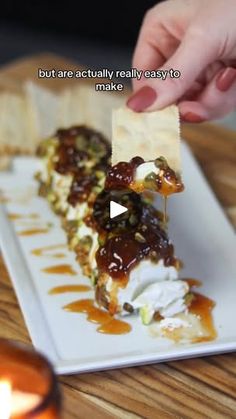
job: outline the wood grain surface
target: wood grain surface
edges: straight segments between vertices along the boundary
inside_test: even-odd
[[[236,354],[231,354],[165,363],[148,366],[128,368],[103,372],[59,377],[64,398],[62,419],[87,418],[101,419],[116,418],[191,418],[195,419],[199,418],[236,418]],[[234,226],[236,226],[236,133],[213,125],[204,124],[200,125],[184,125],[183,130],[183,136],[188,142],[216,195]],[[30,339],[4,263],[0,256],[0,333],[1,337],[19,340],[30,344]],[[75,68],[74,64],[62,59],[48,54],[20,61],[4,68],[0,74],[0,80],[2,76],[10,83],[18,83],[27,78],[35,78],[37,68],[48,65],[61,68]],[[58,88],[50,80],[47,84],[54,89]]]

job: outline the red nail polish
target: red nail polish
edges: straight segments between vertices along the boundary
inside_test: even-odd
[[[192,112],[187,112],[187,113],[181,116],[181,121],[196,123],[197,123],[205,121],[206,120],[202,117]]]
[[[236,80],[236,69],[231,67],[228,67],[228,68],[221,70],[218,74],[216,78],[216,85],[219,91],[224,92],[230,89],[230,88]]]
[[[127,106],[136,112],[141,112],[143,111],[154,103],[157,97],[157,94],[154,89],[149,86],[143,86],[130,97],[127,102]]]

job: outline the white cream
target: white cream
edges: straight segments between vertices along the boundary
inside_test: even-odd
[[[166,317],[160,321],[160,325],[159,325],[161,329],[167,329],[171,331],[175,329],[177,329],[181,327],[191,327],[189,323],[189,322],[178,317]]]
[[[67,200],[72,182],[73,178],[71,175],[62,175],[55,171],[52,171],[51,178],[52,176],[52,187],[51,189],[58,199],[57,204],[59,209],[64,211],[64,213],[67,209],[69,205]]]
[[[158,311],[163,317],[169,317],[181,312],[186,309],[184,298],[189,289],[188,285],[186,282],[179,280],[175,281],[165,281],[157,282],[148,286],[137,298],[132,301],[132,305],[134,309],[139,309],[145,307],[147,311],[153,314]]]
[[[77,204],[74,208],[72,205],[69,206],[67,211],[66,218],[69,221],[77,220],[79,221],[83,219],[88,209],[88,205],[85,201],[84,203]]]
[[[124,303],[128,303],[135,309],[145,309],[148,314],[148,318],[152,318],[153,314],[158,310],[163,317],[170,317],[177,313],[183,312],[186,308],[184,297],[189,289],[188,285],[185,281],[178,280],[178,273],[175,267],[171,266],[165,266],[162,259],[156,264],[147,259],[139,263],[131,272],[127,286],[124,288],[119,288],[117,297],[119,306],[123,307]],[[108,293],[112,291],[112,278],[110,277],[105,285]],[[125,315],[130,314],[123,310],[121,314]]]
[[[157,175],[159,174],[160,170],[161,169],[157,168],[153,160],[149,162],[147,162],[143,163],[136,168],[136,170],[134,178],[135,181],[140,182],[144,180],[146,176],[153,172]]]
[[[170,281],[177,280],[178,276],[178,273],[175,267],[171,266],[168,267],[164,266],[163,260],[160,260],[157,264],[152,262],[149,260],[142,260],[130,273],[129,280],[127,286],[124,288],[120,288],[118,292],[118,300],[121,307],[126,302],[132,304],[132,301],[145,290],[146,287],[154,283],[161,281]],[[107,283],[107,288],[109,292],[111,289],[112,283],[112,279],[110,278]]]

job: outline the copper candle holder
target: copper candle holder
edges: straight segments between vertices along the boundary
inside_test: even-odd
[[[56,419],[60,418],[61,398],[57,381],[56,376],[50,363],[45,357],[22,344],[0,338],[0,419]]]

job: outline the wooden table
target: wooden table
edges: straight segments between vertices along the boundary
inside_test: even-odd
[[[64,398],[63,419],[82,418],[106,419],[111,418],[192,418],[236,418],[236,354],[231,354],[179,361],[139,367],[126,368],[118,370],[70,376],[63,376],[59,378]],[[219,127],[204,124],[200,125],[184,125],[183,130],[183,137],[187,140],[213,189],[231,221],[236,227],[236,133]],[[0,256],[0,336],[30,343],[30,339],[4,263]],[[48,55],[42,55],[16,63],[3,69],[0,74],[10,81],[17,80],[35,76],[37,67],[48,63],[63,68],[75,65],[60,58]]]

